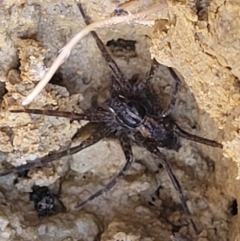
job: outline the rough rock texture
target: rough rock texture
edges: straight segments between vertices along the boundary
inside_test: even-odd
[[[148,19],[158,19],[152,29],[146,25],[123,25],[99,30],[98,34],[105,44],[109,40],[121,38],[135,40],[137,56],[129,57],[118,55],[115,59],[128,78],[137,73],[143,77],[150,67],[150,52],[163,65],[172,66],[183,76],[184,80],[173,114],[183,128],[192,133],[221,141],[224,146],[223,153],[219,150],[183,140],[181,148],[178,153],[163,150],[177,175],[188,199],[188,204],[194,220],[201,232],[197,237],[188,223],[179,203],[179,199],[164,170],[158,168],[159,160],[142,148],[134,147],[135,163],[125,179],[120,181],[111,191],[86,205],[83,210],[75,211],[74,206],[102,187],[121,167],[125,161],[118,142],[114,140],[103,140],[91,147],[71,157],[65,157],[50,166],[31,170],[26,176],[18,177],[11,175],[0,179],[1,188],[0,203],[0,240],[7,240],[135,240],[147,241],[164,240],[184,241],[191,240],[205,241],[226,240],[238,240],[240,236],[240,221],[235,209],[236,204],[240,199],[237,179],[239,175],[235,163],[239,163],[239,94],[239,40],[238,18],[240,9],[238,1],[226,1],[189,0],[169,2],[169,8]],[[56,55],[66,42],[85,25],[75,1],[2,0],[0,4],[1,33],[0,38],[0,77],[7,91],[1,104],[0,125],[0,141],[1,159],[8,169],[10,165],[20,165],[51,152],[70,147],[72,136],[86,123],[71,122],[67,119],[34,115],[9,113],[9,109],[19,109],[21,101],[42,77]],[[91,36],[86,36],[76,47],[69,58],[61,67],[54,79],[29,107],[43,109],[56,109],[79,112],[89,107],[91,98],[99,93],[104,96],[104,90],[110,84],[110,72],[104,61]],[[29,199],[29,193],[33,185],[48,186],[60,195],[67,211],[54,216],[39,219]],[[95,21],[108,17],[122,1],[113,1],[81,0],[87,13]],[[171,96],[171,87],[174,83],[165,67],[160,67],[157,78],[154,83],[165,98]],[[132,0],[122,5],[125,9],[130,11],[147,7],[156,1],[140,1]],[[87,128],[80,139],[74,145],[93,132]],[[145,20],[139,22],[146,24]]]
[[[226,191],[231,195],[239,198],[236,189],[238,183],[234,178],[239,179],[239,137],[239,110],[239,100],[240,102],[239,91],[239,57],[238,53],[240,32],[238,28],[239,22],[239,5],[238,1],[212,1],[208,4],[207,1],[198,1],[206,4],[201,6],[207,10],[207,21],[198,21],[199,16],[192,13],[192,3],[189,3],[189,8],[186,8],[186,3],[180,2],[172,2],[171,6],[173,18],[170,13],[164,20],[160,20],[156,23],[153,38],[153,44],[151,51],[161,63],[175,68],[180,71],[189,87],[195,97],[200,108],[205,110],[216,122],[219,128],[224,129],[223,142],[224,147],[223,152],[224,156],[228,158],[228,171],[229,175],[234,175],[233,179],[228,181]],[[230,160],[236,162],[238,169],[238,174],[234,169],[234,164],[230,163]],[[231,236],[233,240],[238,231],[234,230]]]
[[[238,144],[239,142],[239,134],[237,133],[239,128],[239,88],[238,84],[240,75],[239,69],[237,52],[239,44],[239,32],[237,27],[239,19],[235,16],[239,16],[239,8],[238,1],[213,1],[207,9],[208,13],[208,21],[198,21],[198,16],[193,14],[191,8],[186,8],[185,4],[180,3],[174,4],[174,12],[175,16],[173,18],[167,17],[167,19],[158,21],[155,27],[153,42],[152,52],[157,53],[156,56],[161,63],[174,67],[180,71],[195,97],[200,107],[208,112],[213,119],[218,123],[219,128],[224,129],[230,133],[224,137],[224,155],[238,162],[239,152]]]

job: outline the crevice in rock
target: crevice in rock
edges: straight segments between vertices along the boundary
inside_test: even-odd
[[[237,199],[235,199],[231,202],[230,207],[230,211],[232,216],[234,216],[238,214],[238,206]]]

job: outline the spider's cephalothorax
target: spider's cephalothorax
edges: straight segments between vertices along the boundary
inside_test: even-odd
[[[127,96],[120,95],[112,97],[109,102],[109,108],[111,112],[115,115],[116,119],[116,124],[122,126],[123,131],[128,131],[134,134],[141,133],[142,136],[156,142],[158,146],[178,150],[180,146],[178,139],[178,135],[174,131],[174,122],[170,117],[152,116],[149,112],[151,113],[155,110],[149,110],[144,104],[145,99],[138,96],[137,94],[135,97],[133,92],[132,97],[128,98]]]
[[[22,110],[13,110],[12,112],[17,113],[22,112],[36,114],[40,114],[70,118],[73,120],[87,120],[91,123],[95,123],[95,125],[101,127],[100,131],[96,131],[94,135],[83,141],[80,145],[61,152],[53,153],[21,166],[13,168],[1,174],[0,176],[6,175],[10,173],[15,173],[34,168],[35,167],[42,166],[64,156],[76,153],[94,144],[100,140],[111,135],[119,139],[121,145],[126,159],[126,163],[120,171],[106,186],[95,193],[86,200],[75,207],[78,208],[97,197],[103,193],[110,190],[117,182],[120,178],[124,177],[126,173],[130,168],[133,162],[133,155],[130,142],[133,142],[144,147],[153,154],[157,155],[168,174],[174,187],[177,191],[184,210],[195,230],[197,233],[197,229],[192,219],[183,194],[180,184],[171,169],[164,155],[159,151],[159,147],[177,150],[180,148],[179,137],[181,137],[210,146],[222,148],[220,143],[188,133],[180,128],[173,118],[169,115],[175,103],[177,94],[181,81],[171,67],[169,70],[176,82],[172,98],[167,108],[163,109],[159,104],[158,97],[149,81],[154,75],[155,70],[158,65],[154,59],[151,69],[144,80],[138,82],[135,77],[130,80],[127,79],[107,51],[104,45],[95,32],[91,32],[105,60],[108,64],[112,72],[113,78],[111,88],[112,90],[110,98],[105,102],[103,106],[98,106],[94,112],[90,110],[82,114],[54,111],[30,109]],[[81,5],[79,8],[85,20],[86,24],[89,24],[89,20],[85,15]]]

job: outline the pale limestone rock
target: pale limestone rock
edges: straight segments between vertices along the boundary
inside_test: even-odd
[[[240,32],[238,27],[240,6],[237,1],[211,1],[208,10],[208,22],[197,22],[187,17],[192,12],[185,5],[176,2],[172,4],[171,12],[175,13],[176,19],[167,18],[165,21],[161,20],[156,23],[153,39],[154,46],[151,49],[153,55],[157,57],[158,61],[169,66],[175,67],[182,75],[193,93],[200,108],[205,110],[216,122],[219,127],[224,130],[223,140],[224,150],[224,156],[228,158],[228,166],[230,169],[231,161],[237,162],[238,172],[222,174],[225,176],[229,174],[232,178],[225,187],[233,196],[240,198],[238,194],[231,190],[235,189],[229,186],[236,185],[234,178],[239,179],[239,144],[240,146],[239,129],[240,125],[239,118],[239,104],[240,100],[239,93],[239,44]],[[232,239],[236,233],[237,231],[231,235]],[[183,15],[183,8],[185,12]]]
[[[34,85],[34,81],[39,81],[42,77],[46,70],[43,62],[44,58],[44,54],[46,50],[35,41],[30,38],[25,40],[19,40],[19,55],[21,63],[20,70],[20,75],[17,70],[12,70],[8,75],[6,85],[8,93],[4,96],[4,100],[1,107],[6,111],[1,114],[0,124],[1,128],[7,126],[9,129],[1,129],[1,151],[9,152],[8,161],[13,165],[17,166],[23,164],[36,158],[47,154],[51,151],[59,150],[63,146],[67,146],[80,124],[75,121],[72,123],[66,118],[53,118],[38,116],[33,116],[23,113],[17,114],[11,113],[6,110],[17,109],[22,109],[20,104],[22,99]],[[81,95],[69,97],[68,91],[63,87],[49,85],[40,95],[38,99],[33,103],[31,107],[40,109],[44,106],[51,105],[55,108],[59,106],[62,108],[66,107],[66,110],[72,111],[74,108],[73,102],[76,102],[76,97],[81,100]],[[33,179],[26,181],[31,183],[30,186],[25,183],[18,183],[18,188],[22,187],[24,189],[30,191],[33,184],[42,186],[52,184],[59,177],[56,173],[42,172],[41,171],[32,176]],[[69,109],[68,104],[71,105]]]
[[[239,163],[239,135],[238,131],[240,124],[238,120],[240,99],[239,94],[239,88],[237,84],[239,76],[238,55],[240,32],[237,27],[239,19],[238,16],[240,7],[237,1],[229,1],[225,3],[222,1],[212,1],[208,9],[209,22],[196,22],[196,19],[192,19],[192,10],[181,3],[172,3],[171,11],[175,16],[174,20],[169,17],[165,20],[157,21],[153,37],[153,46],[151,49],[153,55],[157,58],[159,62],[166,65],[175,67],[182,75],[193,93],[200,107],[209,113],[211,117],[215,120],[220,128],[226,130],[226,134],[223,141],[224,149],[224,154],[227,158],[231,158],[237,163]],[[229,124],[234,126],[230,131],[228,128]]]
[[[5,231],[6,228],[9,223],[9,221],[6,216],[4,219],[4,213],[2,212],[0,212],[0,217],[1,215],[0,222],[0,229],[1,231]]]
[[[104,140],[85,151],[56,163],[57,168],[47,167],[31,170],[28,179],[21,178],[16,185],[19,191],[9,184],[6,199],[9,203],[14,205],[8,214],[9,222],[2,234],[1,240],[41,240],[98,240],[115,240],[119,239],[148,241],[157,240],[171,240],[172,226],[164,218],[183,226],[179,232],[185,237],[194,237],[193,240],[228,240],[234,240],[240,232],[238,216],[231,226],[230,205],[233,198],[240,200],[238,195],[237,170],[231,161],[222,160],[221,152],[215,149],[184,141],[179,153],[167,152],[168,159],[181,183],[194,219],[202,232],[197,239],[190,227],[186,226],[186,220],[181,208],[171,211],[179,205],[179,199],[164,170],[158,170],[159,160],[141,148],[134,148],[134,155],[139,162],[135,164],[125,179],[120,181],[110,192],[89,203],[85,208],[91,215],[75,210],[74,206],[102,187],[117,173],[125,161],[118,141]],[[170,7],[157,15],[159,19],[153,29],[145,25],[123,25],[99,30],[98,34],[105,44],[110,39],[123,38],[137,40],[136,49],[138,57],[131,60],[115,59],[128,78],[136,73],[143,77],[150,67],[149,44],[153,43],[151,51],[159,62],[176,68],[188,84],[182,86],[174,114],[185,129],[205,137],[221,140],[217,127],[224,130],[223,140],[225,156],[239,162],[239,135],[236,131],[239,127],[239,97],[236,77],[239,77],[238,54],[239,37],[238,20],[239,4],[235,1],[223,1],[213,0],[208,8],[209,26],[205,21],[199,22],[196,12],[196,1],[177,1],[169,2]],[[3,1],[1,8],[1,32],[0,43],[1,81],[5,81],[8,93],[4,97],[0,119],[0,150],[9,153],[7,161],[14,165],[19,165],[69,145],[72,137],[83,123],[73,122],[62,118],[46,117],[23,114],[12,114],[7,111],[12,108],[18,109],[22,100],[40,79],[66,41],[85,26],[74,0],[62,1],[15,1]],[[61,69],[64,87],[50,84],[36,99],[30,107],[42,109],[48,108],[82,112],[78,104],[81,101],[83,107],[89,106],[89,101],[93,95],[109,85],[110,74],[92,38],[88,36],[79,43]],[[62,177],[61,198],[67,209],[66,213],[39,220],[28,195],[32,185],[49,185]],[[114,1],[82,0],[88,15],[95,21],[108,17],[118,5],[125,1]],[[164,69],[155,83],[168,96],[174,83],[168,72]],[[157,1],[130,1],[126,7],[129,11],[135,11]],[[18,70],[16,45],[20,51],[21,73]],[[74,159],[70,167],[73,171],[66,175],[69,159]],[[201,110],[197,107],[187,87],[189,86]],[[159,198],[155,191],[158,185],[162,186]],[[0,217],[6,223],[6,216],[4,212]],[[20,41],[19,36],[26,39]],[[152,202],[154,207],[146,203]],[[195,132],[190,128],[195,126]]]

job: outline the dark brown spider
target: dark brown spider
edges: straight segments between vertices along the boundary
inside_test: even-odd
[[[170,113],[175,103],[179,87],[181,82],[172,68],[168,68],[176,82],[171,101],[167,108],[163,110],[160,106],[157,95],[150,84],[150,79],[153,78],[155,70],[158,65],[154,59],[151,69],[144,80],[138,81],[134,77],[130,80],[127,79],[107,51],[104,45],[95,32],[91,32],[105,60],[108,64],[112,72],[111,96],[102,106],[98,106],[96,110],[89,110],[82,114],[66,112],[47,110],[28,109],[24,110],[13,110],[10,112],[17,113],[23,112],[28,113],[70,118],[72,120],[87,120],[91,123],[95,123],[96,127],[101,127],[100,130],[84,141],[78,146],[57,153],[53,153],[21,166],[13,168],[5,172],[0,174],[2,176],[12,173],[16,173],[31,169],[36,167],[43,166],[55,160],[67,155],[71,155],[80,151],[96,143],[102,139],[113,135],[119,140],[126,158],[126,163],[117,175],[104,187],[84,201],[75,207],[80,208],[88,202],[94,199],[103,193],[108,191],[116,184],[118,180],[124,177],[126,173],[130,168],[134,160],[130,142],[133,142],[144,147],[150,152],[158,156],[162,165],[167,172],[175,189],[177,191],[184,210],[196,233],[198,232],[186,203],[186,199],[179,183],[164,155],[159,151],[159,147],[177,150],[180,148],[179,136],[180,137],[214,147],[223,148],[220,143],[188,133],[179,127],[179,126],[171,116]],[[81,6],[79,6],[81,12],[87,25],[89,21],[85,15]]]
[[[51,216],[52,215],[56,214],[59,210],[64,211],[66,210],[61,200],[60,200],[58,195],[54,194],[50,191],[48,187],[44,186],[40,187],[41,186],[33,186],[32,189],[32,191],[29,196],[31,201],[34,203],[34,207],[39,217]]]

